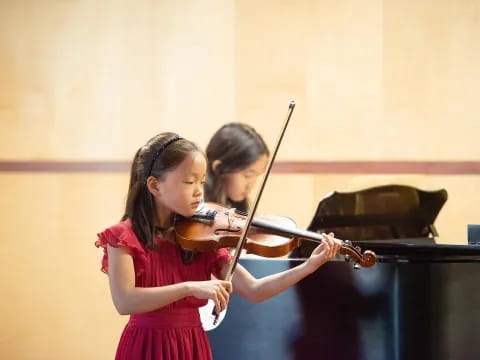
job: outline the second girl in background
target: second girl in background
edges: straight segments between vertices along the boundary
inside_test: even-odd
[[[230,123],[221,127],[212,137],[206,148],[207,163],[207,175],[204,198],[206,202],[214,202],[229,207],[233,207],[246,213],[249,208],[249,201],[248,197],[259,176],[263,174],[268,163],[269,151],[262,137],[249,125],[241,123]]]
[[[207,163],[207,177],[204,190],[204,201],[213,202],[248,213],[250,206],[248,197],[254,187],[259,176],[265,172],[269,156],[269,151],[261,135],[252,127],[244,123],[232,122],[221,127],[212,137],[206,148]],[[305,242],[290,253],[289,257],[308,257],[316,247],[315,243]],[[331,232],[329,236],[335,236]]]

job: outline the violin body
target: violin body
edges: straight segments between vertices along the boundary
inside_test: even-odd
[[[214,251],[220,248],[231,248],[236,247],[241,237],[246,221],[246,216],[232,208],[226,208],[216,203],[206,203],[204,207],[191,218],[180,217],[176,218],[174,223],[176,241],[183,249],[204,252]],[[247,240],[244,247],[246,252],[265,257],[279,257],[284,256],[300,245],[302,240],[308,240],[320,243],[322,239],[321,235],[316,233],[297,229],[294,221],[286,217],[271,215],[262,215],[254,218],[247,234]],[[372,266],[376,261],[376,255],[371,251],[367,250],[362,254],[358,248],[354,247],[348,242],[342,242],[340,253],[349,257],[363,267]]]
[[[177,219],[175,225],[175,234],[177,243],[184,249],[189,250],[196,250],[202,252],[214,251],[220,248],[232,248],[236,247],[241,236],[245,223],[246,216],[238,212],[233,208],[230,209],[214,203],[206,203],[202,211],[190,218]],[[292,236],[284,235],[282,236],[269,233],[255,227],[250,227],[248,234],[248,239],[244,247],[247,253],[250,253],[265,257],[278,257],[286,255],[295,248],[300,245],[300,240]],[[279,216],[260,216],[259,218],[269,220],[286,228],[294,229],[296,226],[295,222],[291,219]]]

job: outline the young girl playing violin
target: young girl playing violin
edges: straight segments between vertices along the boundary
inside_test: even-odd
[[[207,177],[205,187],[205,201],[210,202],[215,202],[228,207],[234,207],[240,211],[247,212],[249,208],[248,197],[258,178],[264,172],[268,162],[269,151],[262,137],[249,125],[241,123],[230,123],[221,127],[213,136],[207,146],[206,153],[208,161],[207,170]]]
[[[212,273],[217,279],[223,279],[227,272],[230,255],[226,249],[200,253],[189,263],[182,261],[181,251],[175,241],[173,226],[176,213],[186,217],[194,215],[202,199],[207,166],[205,157],[195,144],[172,133],[163,133],[154,137],[138,150],[133,160],[125,213],[121,222],[108,228],[99,234],[95,246],[103,248],[102,270],[108,274],[113,303],[120,314],[129,314],[130,318],[121,336],[115,359],[141,360],[166,359],[212,359],[210,345],[201,324],[198,309],[210,299],[214,301],[217,313],[221,312],[227,305],[232,291],[253,302],[263,301],[293,285],[335,256],[340,247],[339,242],[324,234],[321,244],[303,264],[283,272],[257,279],[239,264],[236,268],[232,281],[211,280]]]

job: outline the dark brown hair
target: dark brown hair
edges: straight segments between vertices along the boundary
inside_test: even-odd
[[[173,170],[189,155],[194,152],[198,152],[202,153],[195,143],[179,137],[177,134],[170,132],[165,132],[157,135],[152,138],[142,147],[136,153],[132,163],[130,175],[130,181],[125,210],[122,220],[130,219],[134,232],[142,244],[148,249],[152,250],[156,249],[155,240],[155,219],[156,215],[153,197],[147,187],[147,180],[149,176],[153,176],[162,179],[166,173]]]
[[[207,172],[207,177],[205,185],[205,200],[215,202],[227,206],[231,206],[243,211],[248,211],[249,205],[247,199],[239,202],[234,202],[227,198],[225,190],[225,177],[227,174],[243,170],[255,162],[263,155],[269,155],[269,151],[262,137],[256,132],[254,128],[246,124],[234,122],[222,126],[212,137],[206,149],[206,153],[208,161]],[[214,171],[211,164],[216,160],[221,160],[220,164]]]

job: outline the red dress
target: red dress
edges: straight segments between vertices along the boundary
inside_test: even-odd
[[[194,297],[188,297],[157,310],[145,313],[131,315],[120,339],[115,360],[153,360],[166,359],[170,360],[207,359],[212,359],[210,344],[201,324],[198,311],[198,307],[205,305],[207,301],[198,299]],[[180,252],[174,244],[157,237],[158,251],[149,251],[145,250],[133,231],[130,221],[126,220],[107,229],[99,234],[95,246],[104,248],[104,255],[102,261],[102,271],[108,274],[108,258],[106,248],[107,244],[114,247],[123,247],[131,254],[134,263],[136,287],[152,287],[163,286],[188,281],[197,281],[210,280],[212,274],[218,277],[221,267],[231,259],[226,249],[221,249],[216,252],[208,253],[199,253],[191,264],[184,264],[181,259]]]

